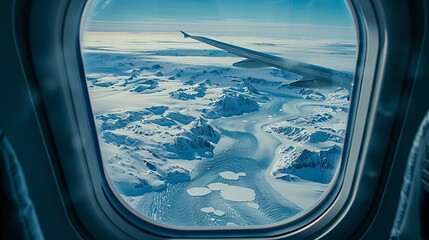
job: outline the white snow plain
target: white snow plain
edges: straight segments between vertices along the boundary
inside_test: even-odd
[[[143,215],[161,223],[174,226],[241,226],[264,225],[284,221],[312,207],[323,195],[341,163],[341,155],[346,129],[350,103],[348,90],[336,88],[320,89],[296,89],[288,87],[288,83],[296,80],[299,76],[275,68],[243,69],[232,67],[233,63],[243,59],[190,39],[183,39],[180,33],[123,33],[85,32],[83,36],[83,57],[88,87],[96,124],[104,166],[110,180],[126,202]],[[231,37],[215,36],[217,40],[228,42],[241,46],[339,70],[353,72],[356,59],[356,43],[334,40],[291,39],[252,37]]]

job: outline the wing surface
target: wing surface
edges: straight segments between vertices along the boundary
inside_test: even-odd
[[[288,84],[292,87],[315,88],[320,88],[336,86],[351,89],[353,77],[353,73],[339,71],[311,64],[280,57],[266,53],[256,51],[205,37],[201,36],[194,36],[182,31],[180,31],[185,38],[190,38],[195,40],[212,46],[226,51],[237,56],[245,58],[244,60],[234,63],[233,66],[243,68],[253,68],[272,67],[287,71],[302,76],[302,79]]]

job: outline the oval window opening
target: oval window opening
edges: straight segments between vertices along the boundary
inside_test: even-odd
[[[87,17],[83,23],[82,48],[86,79],[97,130],[106,177],[123,202],[137,212],[143,219],[174,227],[220,227],[267,226],[284,222],[308,210],[323,198],[340,164],[350,108],[350,98],[357,56],[357,42],[354,23],[346,4],[340,0],[275,0],[255,1],[135,0],[125,1],[99,0],[89,4]]]

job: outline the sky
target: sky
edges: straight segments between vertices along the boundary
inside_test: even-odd
[[[311,38],[328,38],[351,39],[355,38],[355,27],[351,16],[344,0],[93,0],[84,23],[85,31],[106,31],[115,32],[119,31],[132,32],[176,32],[180,30],[195,32],[202,34],[221,35],[280,36]]]

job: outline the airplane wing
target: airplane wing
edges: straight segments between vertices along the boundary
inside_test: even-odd
[[[292,60],[253,50],[218,41],[216,40],[201,36],[193,36],[183,31],[179,31],[183,34],[184,38],[190,38],[226,51],[237,56],[245,58],[245,59],[233,64],[233,66],[243,68],[252,68],[273,67],[291,72],[302,76],[302,79],[291,83],[290,86],[294,87],[315,88],[319,88],[335,86],[351,89],[353,77],[353,73],[344,72],[306,63]]]

